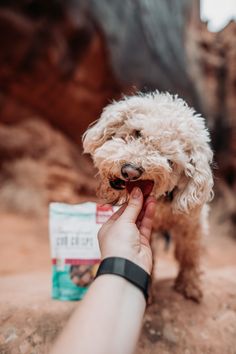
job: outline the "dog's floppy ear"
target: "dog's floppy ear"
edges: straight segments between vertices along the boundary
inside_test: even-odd
[[[193,148],[190,157],[189,161],[186,165],[184,170],[184,174],[180,182],[173,201],[173,208],[175,212],[184,212],[188,213],[192,209],[209,201],[213,198],[213,178],[211,169],[210,165],[212,161],[213,155],[212,151],[208,144],[206,143],[200,147],[200,146],[196,149]]]
[[[124,119],[124,112],[122,112],[122,109],[119,109],[119,103],[114,103],[107,106],[103,111],[101,116],[99,120],[92,124],[83,135],[83,144],[84,152],[91,154],[109,138],[114,134],[119,126],[120,126]]]

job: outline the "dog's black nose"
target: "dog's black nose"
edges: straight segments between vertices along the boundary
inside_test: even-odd
[[[142,174],[144,172],[143,168],[135,166],[135,165],[127,163],[122,166],[121,171],[122,176],[127,180],[133,181],[138,179]]]

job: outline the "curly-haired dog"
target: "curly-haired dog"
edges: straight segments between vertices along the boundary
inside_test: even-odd
[[[207,230],[207,203],[212,197],[213,178],[210,166],[213,156],[209,143],[209,135],[202,117],[191,108],[181,99],[166,93],[153,92],[148,94],[139,94],[135,96],[127,97],[120,101],[112,103],[105,108],[99,120],[85,132],[83,143],[85,152],[91,154],[95,165],[98,169],[101,180],[99,191],[99,196],[108,202],[113,203],[125,201],[134,184],[142,189],[144,197],[151,193],[157,198],[157,208],[154,225],[154,229],[162,231],[169,230],[175,242],[175,254],[180,266],[180,270],[175,283],[176,290],[182,293],[188,298],[198,301],[202,298],[200,283],[199,259],[201,251],[200,239],[202,234]]]

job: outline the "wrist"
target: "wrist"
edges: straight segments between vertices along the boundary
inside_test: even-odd
[[[96,277],[91,285],[94,283],[98,283],[99,282],[103,284],[104,286],[109,283],[111,285],[108,287],[116,286],[116,290],[120,289],[119,291],[124,293],[126,291],[131,294],[132,293],[133,295],[138,294],[139,297],[145,300],[145,299],[141,291],[135,286],[130,282],[124,278],[116,275],[114,274],[104,274],[101,276]]]
[[[119,257],[109,257],[102,260],[98,269],[96,276],[96,278],[102,275],[107,275],[107,274],[116,276],[121,277],[132,284],[140,290],[144,296],[147,301],[148,295],[148,290],[150,279],[150,275],[141,267],[135,263],[127,259]]]
[[[141,291],[134,285],[128,281],[124,278],[113,274],[104,274],[104,275],[96,277],[90,287],[91,288],[103,288],[106,298],[109,303],[113,301],[121,303],[126,302],[130,303],[131,301],[136,303],[145,308],[147,303]],[[111,295],[112,299],[109,299]]]

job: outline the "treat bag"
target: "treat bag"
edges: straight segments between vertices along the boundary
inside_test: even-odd
[[[92,202],[82,203],[83,204],[72,205],[61,203],[51,203],[49,207],[49,229],[51,249],[52,265],[52,298],[63,300],[77,300],[82,299],[93,279],[96,273],[100,260],[100,254],[97,237],[97,234],[102,224],[113,214],[115,207],[108,205],[99,206],[98,204]]]

